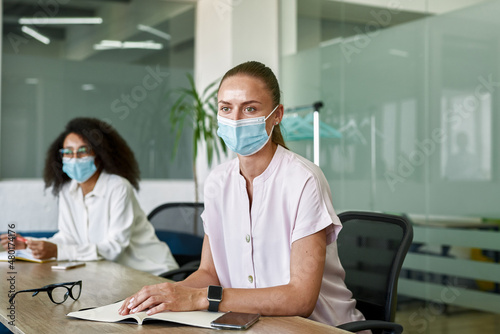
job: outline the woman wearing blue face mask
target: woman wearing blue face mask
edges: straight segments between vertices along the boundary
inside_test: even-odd
[[[58,196],[59,203],[58,232],[51,238],[45,240],[37,239],[29,239],[26,246],[32,250],[34,257],[42,259],[55,257],[59,260],[73,260],[88,261],[105,259],[123,264],[136,269],[156,274],[178,268],[168,246],[157,238],[153,227],[140,207],[133,189],[138,189],[139,169],[133,153],[122,137],[108,123],[92,118],[76,118],[69,122],[65,129],[51,145],[47,153],[44,175],[45,185],[52,188],[54,195]],[[25,244],[19,244],[21,249]]]
[[[338,258],[335,239],[342,226],[333,209],[329,185],[319,167],[288,150],[284,144],[279,125],[283,116],[283,107],[280,103],[280,92],[277,79],[269,68],[259,62],[248,62],[239,65],[227,72],[220,83],[218,94],[218,134],[230,149],[237,153],[237,158],[216,167],[205,181],[205,209],[202,215],[205,233],[201,263],[198,270],[182,282],[161,284],[146,287],[125,301],[118,312],[123,315],[147,310],[151,314],[163,311],[199,310],[248,312],[266,315],[299,315],[332,325],[364,319],[343,280],[345,273]]]

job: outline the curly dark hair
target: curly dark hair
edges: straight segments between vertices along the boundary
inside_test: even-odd
[[[82,117],[73,119],[66,125],[65,129],[53,142],[47,151],[44,170],[44,176],[45,188],[53,187],[52,191],[55,196],[58,195],[63,185],[71,180],[62,170],[62,158],[59,151],[63,146],[65,138],[71,133],[75,133],[81,137],[96,155],[96,164],[99,170],[104,170],[108,173],[118,175],[123,177],[131,183],[135,189],[139,190],[140,170],[133,152],[126,142],[110,124],[95,118],[86,118]]]

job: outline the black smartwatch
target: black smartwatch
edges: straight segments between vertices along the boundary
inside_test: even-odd
[[[208,311],[213,312],[218,312],[220,302],[222,301],[223,288],[220,286],[215,286],[212,285],[208,286],[208,294],[207,298],[209,302],[209,304]]]

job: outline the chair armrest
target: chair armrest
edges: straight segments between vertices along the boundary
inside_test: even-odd
[[[194,260],[189,262],[188,262],[181,266],[181,268],[196,268],[196,269],[200,266],[201,262],[200,260]]]
[[[184,279],[198,269],[200,262],[201,261],[193,261],[188,263],[177,269],[172,270],[159,274],[158,276],[176,281],[179,281]]]
[[[399,334],[403,332],[403,328],[400,324],[378,320],[366,320],[362,321],[358,321],[345,323],[336,327],[342,329],[352,332],[356,332],[364,330],[375,329],[381,329],[387,331],[387,333]]]

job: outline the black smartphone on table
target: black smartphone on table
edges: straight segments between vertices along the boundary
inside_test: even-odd
[[[261,314],[257,314],[234,312],[228,312],[223,315],[210,323],[213,328],[226,329],[247,329],[252,325],[259,320]]]

